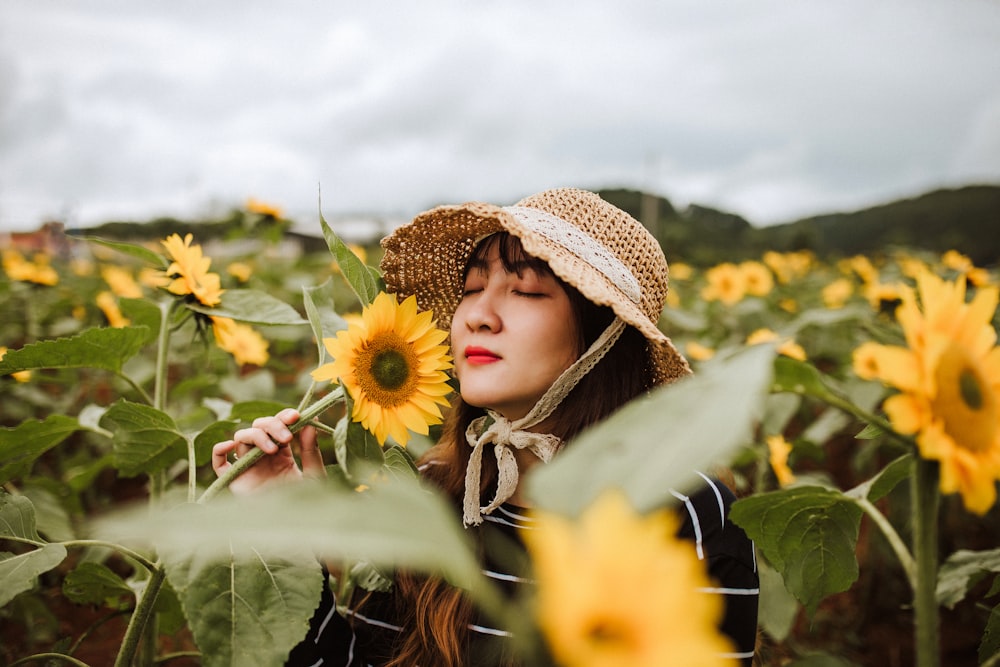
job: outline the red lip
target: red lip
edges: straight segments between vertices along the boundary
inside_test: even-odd
[[[480,365],[492,363],[500,360],[500,356],[485,348],[473,346],[467,346],[464,351],[464,356],[469,363],[475,365]]]

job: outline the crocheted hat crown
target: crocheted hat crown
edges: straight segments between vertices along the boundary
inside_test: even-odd
[[[404,297],[415,294],[420,308],[432,310],[440,326],[448,328],[463,292],[465,264],[479,241],[491,234],[504,230],[519,238],[527,254],[545,261],[556,275],[596,304],[611,307],[618,317],[641,332],[646,339],[652,370],[658,382],[669,382],[689,374],[690,366],[657,325],[668,290],[668,265],[658,241],[637,221],[593,192],[564,187],[529,196],[508,208],[480,202],[442,206],[426,211],[381,241],[385,254],[380,265],[388,289]]]

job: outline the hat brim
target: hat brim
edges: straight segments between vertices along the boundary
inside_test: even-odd
[[[431,310],[440,327],[449,329],[455,311],[462,297],[466,265],[477,244],[487,236],[505,230],[520,240],[526,253],[545,262],[559,278],[580,291],[582,295],[595,304],[610,307],[621,320],[637,329],[646,338],[653,371],[658,383],[674,381],[691,373],[688,363],[668,338],[643,310],[642,304],[635,302],[605,275],[561,245],[527,227],[500,206],[480,202],[471,202],[466,204],[440,206],[420,214],[381,241],[385,253],[380,266],[388,288],[403,297],[414,295],[421,309]]]

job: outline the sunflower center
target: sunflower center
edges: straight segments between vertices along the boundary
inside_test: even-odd
[[[355,377],[362,391],[369,399],[383,407],[392,407],[405,403],[417,387],[417,369],[419,362],[418,356],[409,344],[396,333],[390,331],[373,337],[365,348],[359,351],[357,360]]]
[[[637,639],[633,630],[618,619],[606,618],[595,618],[585,631],[586,638],[592,643],[602,649],[622,650],[627,651],[634,649]]]
[[[935,372],[937,394],[933,402],[933,411],[944,420],[945,430],[959,446],[975,451],[984,451],[990,448],[996,438],[1000,413],[997,396],[978,367],[960,345],[952,344],[942,354]]]

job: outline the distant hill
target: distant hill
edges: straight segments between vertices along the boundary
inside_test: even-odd
[[[668,259],[704,266],[724,261],[738,261],[759,258],[766,250],[809,250],[826,260],[857,254],[876,255],[898,245],[940,253],[953,248],[969,256],[980,267],[1000,266],[1000,185],[972,185],[954,189],[943,189],[865,209],[810,217],[775,226],[757,227],[740,215],[694,204],[682,210],[675,207],[667,198],[633,189],[603,189],[598,194],[643,222],[662,244]],[[199,239],[262,236],[273,239],[295,236],[307,251],[326,249],[323,238],[294,232],[290,222],[252,215],[236,210],[217,220],[184,221],[166,217],[145,222],[109,222],[91,229],[66,230],[69,235],[93,234],[110,238],[162,238],[171,233],[195,233]]]
[[[821,215],[769,227],[756,227],[739,215],[697,205],[679,211],[667,199],[635,190],[617,189],[600,191],[601,196],[641,220],[662,243],[668,258],[703,265],[725,260],[735,261],[758,257],[768,249],[786,251],[807,249],[826,259],[861,254],[875,255],[894,246],[919,248],[934,252],[955,249],[967,255],[979,266],[1000,265],[1000,185],[975,185],[954,189],[940,189],[915,197],[852,212]]]

